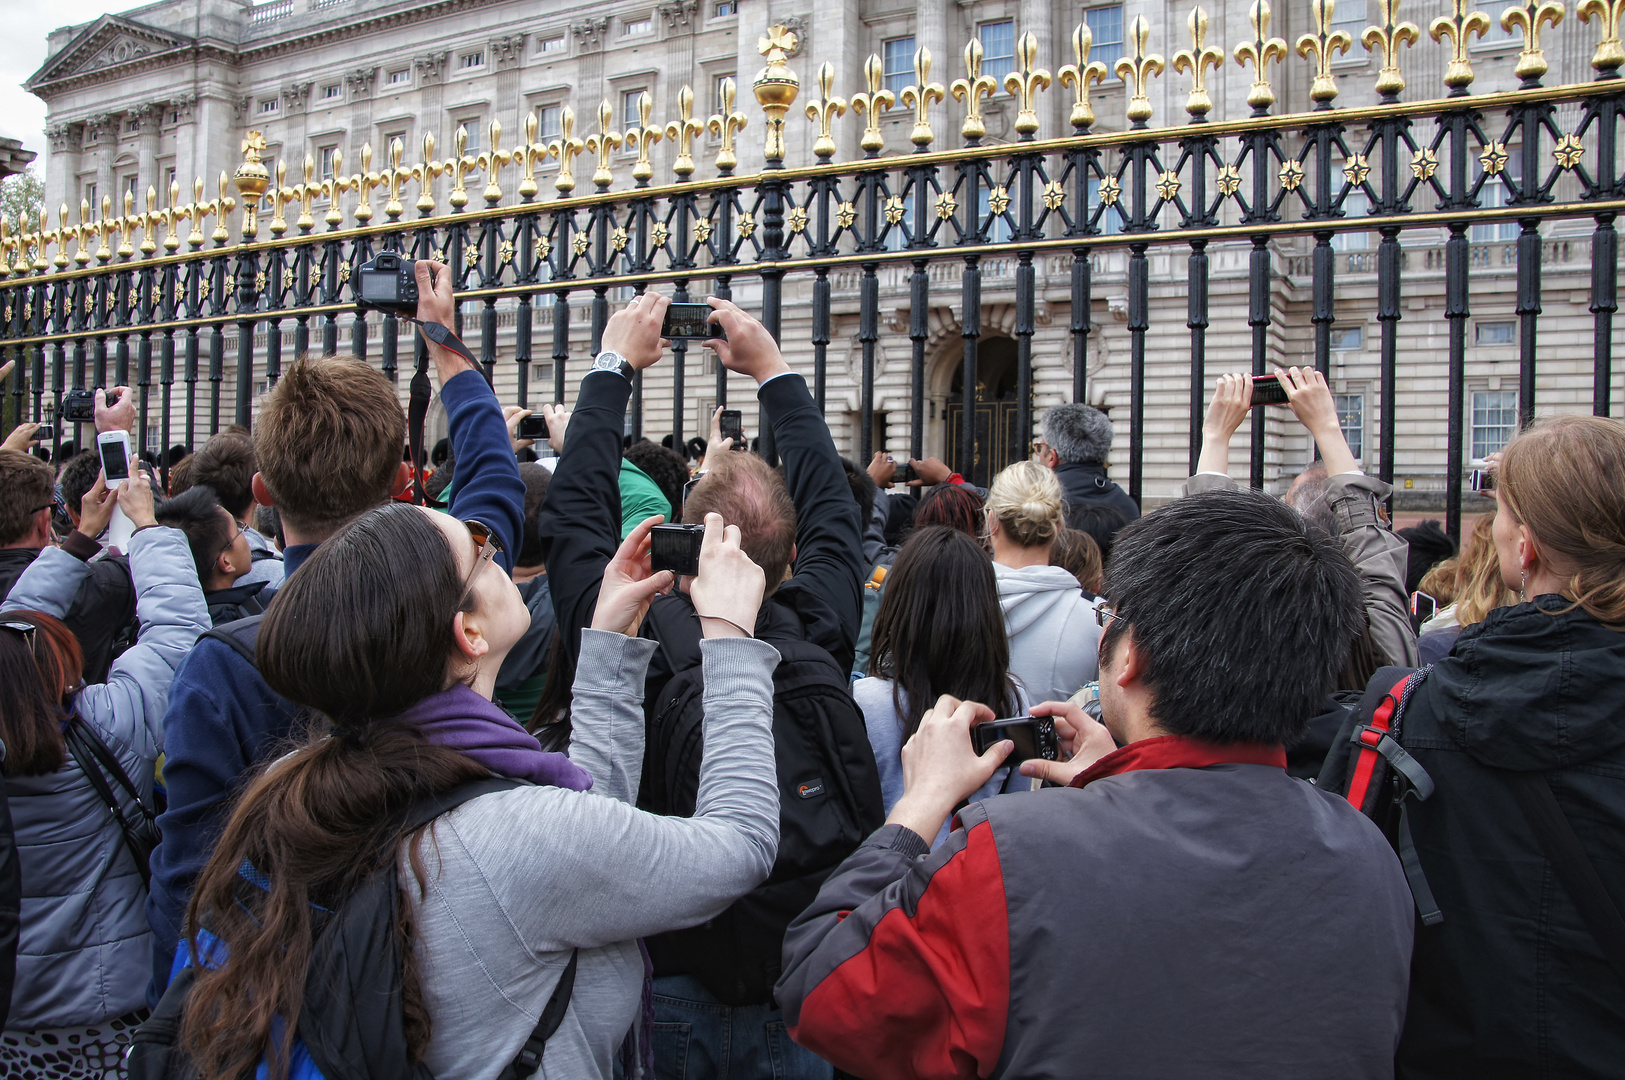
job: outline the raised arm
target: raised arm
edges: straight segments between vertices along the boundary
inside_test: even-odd
[[[621,533],[619,476],[626,407],[632,383],[617,369],[591,371],[583,378],[575,408],[569,415],[567,432],[539,520],[554,607],[564,649],[574,657],[579,651],[581,630],[590,624],[604,570],[615,554]],[[610,318],[603,336],[604,353],[616,353],[638,370],[654,365],[661,355],[660,322],[670,301],[660,297],[641,296]]]
[[[802,377],[792,372],[766,328],[729,301],[713,298],[714,317],[727,331],[727,340],[712,339],[704,343],[715,350],[726,367],[756,379],[764,422],[772,427],[797,517],[796,555],[792,584],[826,604],[834,623],[812,627],[814,641],[829,650],[845,671],[851,669],[861,610],[861,585],[865,575],[860,514],[825,422]]]

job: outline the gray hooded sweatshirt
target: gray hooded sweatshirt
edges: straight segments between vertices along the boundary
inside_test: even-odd
[[[994,563],[997,585],[1010,643],[1010,670],[1021,682],[1031,703],[1066,699],[1098,676],[1098,645],[1100,631],[1092,602],[1084,597],[1076,577],[1064,568],[1045,565],[1015,569]]]

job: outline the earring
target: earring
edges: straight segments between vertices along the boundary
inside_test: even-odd
[[[1527,602],[1526,592],[1528,576],[1527,569],[1521,570],[1521,579],[1519,593],[1519,603]]]

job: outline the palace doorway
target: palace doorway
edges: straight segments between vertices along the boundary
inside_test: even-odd
[[[1017,353],[1015,340],[1007,337],[981,338],[977,356],[977,390],[974,422],[972,466],[964,479],[985,488],[996,473],[1010,464],[1030,456],[1029,441],[1017,424]],[[961,467],[960,447],[962,438],[964,406],[962,361],[956,363],[945,413],[947,432],[947,462],[954,470]]]

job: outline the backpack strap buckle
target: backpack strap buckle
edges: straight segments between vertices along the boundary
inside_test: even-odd
[[[1385,730],[1369,725],[1356,727],[1350,738],[1351,742],[1381,754],[1396,774],[1403,778],[1419,800],[1426,800],[1434,793],[1435,785],[1423,767]]]

